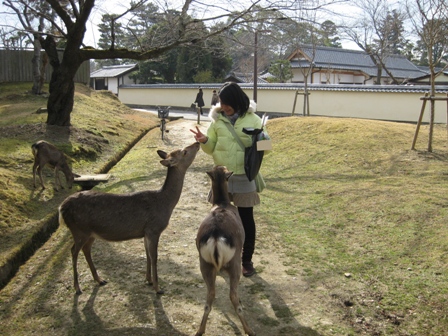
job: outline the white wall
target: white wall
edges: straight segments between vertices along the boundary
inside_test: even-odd
[[[311,84],[310,99],[310,114],[318,116],[349,117],[384,120],[413,122],[417,122],[419,117],[422,106],[421,98],[425,92],[406,91],[404,87],[400,92],[388,92],[374,91],[386,87],[368,86],[364,85],[356,86],[345,86],[344,90],[342,86],[334,85],[314,87]],[[118,97],[124,103],[131,106],[171,106],[177,108],[189,109],[198,92],[197,87],[155,85],[137,86],[120,87]],[[258,112],[292,114],[297,88],[288,87],[274,86],[268,87],[258,87],[257,93],[258,101]],[[447,101],[437,101],[435,119],[436,123],[445,123],[447,119]],[[219,89],[219,86],[210,86],[202,85],[206,107],[210,107],[212,89]],[[297,95],[295,114],[300,115],[303,109],[303,95]],[[424,115],[423,122],[429,122],[429,104],[428,102]],[[244,91],[252,98],[254,89],[242,86]],[[446,97],[446,91],[439,96]],[[366,91],[359,91],[361,87]],[[389,89],[395,86],[388,86]]]
[[[118,88],[119,84],[118,82],[118,78],[107,78],[108,84],[108,90],[115,94],[118,94]]]

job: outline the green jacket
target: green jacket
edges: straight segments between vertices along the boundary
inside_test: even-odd
[[[208,140],[205,144],[201,144],[201,147],[205,153],[212,155],[213,159],[215,165],[222,165],[227,167],[227,169],[235,174],[245,174],[244,167],[244,152],[233,135],[229,130],[225,124],[226,122],[234,128],[236,133],[240,138],[243,144],[248,148],[252,143],[252,139],[250,135],[245,134],[242,130],[244,127],[261,128],[261,118],[255,114],[256,108],[256,103],[251,101],[250,107],[243,118],[238,118],[233,127],[227,117],[220,111],[220,104],[210,110],[209,117],[213,120],[207,131]]]

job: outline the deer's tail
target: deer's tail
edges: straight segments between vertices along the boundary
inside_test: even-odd
[[[231,246],[225,237],[210,237],[200,248],[200,254],[203,259],[207,262],[214,265],[214,266],[218,271],[234,257],[236,251],[235,247]]]

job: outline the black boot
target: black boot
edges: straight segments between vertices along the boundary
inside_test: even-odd
[[[253,240],[245,240],[243,248],[242,257],[242,265],[243,269],[242,270],[243,276],[248,277],[249,277],[255,274],[256,272],[252,262],[252,256],[254,252],[255,246],[255,241]]]

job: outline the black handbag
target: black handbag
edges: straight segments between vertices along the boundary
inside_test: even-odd
[[[259,173],[263,158],[264,154],[264,151],[257,151],[257,142],[260,135],[261,135],[262,129],[243,128],[243,132],[252,136],[252,143],[250,147],[245,147],[239,137],[236,133],[234,129],[229,123],[225,123],[231,133],[232,133],[242,149],[244,150],[245,154],[244,163],[244,167],[246,175],[250,181],[254,180]]]
[[[252,145],[245,148],[245,164],[244,166],[246,175],[250,181],[254,180],[259,172],[263,159],[264,151],[257,151],[257,142],[259,139],[260,134],[261,136],[262,129],[253,129],[243,128],[244,133],[252,136]]]

